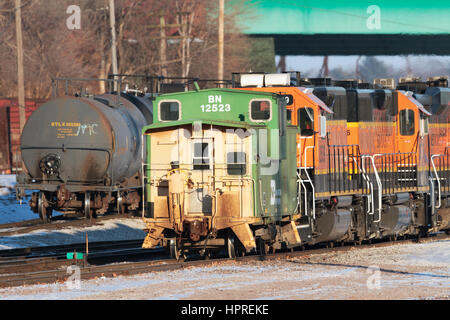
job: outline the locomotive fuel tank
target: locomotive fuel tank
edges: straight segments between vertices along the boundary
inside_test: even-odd
[[[37,182],[45,182],[51,185],[62,183],[69,185],[113,185],[122,183],[139,171],[141,155],[141,128],[152,121],[152,109],[136,97],[127,97],[123,94],[117,106],[117,95],[104,94],[93,98],[67,97],[57,98],[46,103],[33,113],[23,130],[21,141],[22,157],[31,179]]]
[[[410,207],[402,205],[394,205],[387,208],[382,215],[381,224],[380,226],[383,230],[383,235],[387,236],[392,235],[398,235],[405,231],[411,225],[412,217],[412,212]]]
[[[325,210],[324,209],[323,214],[317,217],[316,224],[316,230],[320,235],[318,239],[319,242],[324,241],[335,241],[344,240],[346,235],[348,232],[351,225],[351,212],[346,209],[335,209],[331,211]]]

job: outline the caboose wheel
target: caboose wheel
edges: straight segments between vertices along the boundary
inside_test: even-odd
[[[259,238],[257,238],[257,251],[256,249],[257,254],[261,255],[265,255],[269,253],[270,253],[270,248],[269,244],[264,241],[263,239]]]
[[[236,258],[235,244],[234,235],[230,234],[228,237],[227,242],[227,250],[229,258],[232,259]]]
[[[227,249],[228,255],[230,259],[233,259],[240,256],[244,256],[245,252],[242,247],[239,241],[235,236],[233,232],[230,231],[230,232],[227,239]]]
[[[178,245],[176,239],[173,239],[169,241],[169,250],[170,256],[178,261],[180,260],[181,254],[181,250]]]

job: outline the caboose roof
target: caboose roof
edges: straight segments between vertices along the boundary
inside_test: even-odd
[[[211,125],[237,128],[248,129],[251,127],[259,127],[256,125],[251,125],[245,122],[241,122],[225,120],[210,120],[186,119],[184,120],[175,121],[167,122],[160,122],[149,125],[143,128],[143,133],[145,134],[158,129],[173,127],[177,127],[185,125],[192,125],[195,123],[201,123],[204,125]]]

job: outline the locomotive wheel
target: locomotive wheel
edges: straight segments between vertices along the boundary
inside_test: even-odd
[[[39,194],[38,201],[38,209],[39,217],[45,222],[49,222],[52,215],[52,209],[45,206],[46,200],[46,198],[44,192],[40,192]]]

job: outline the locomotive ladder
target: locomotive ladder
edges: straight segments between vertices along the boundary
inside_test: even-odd
[[[299,171],[297,174],[299,186],[298,190],[298,202],[301,198],[301,191],[300,184],[304,192],[304,201],[305,211],[308,217],[315,219],[315,189],[314,184],[308,171],[309,168],[306,165],[307,162],[306,159],[307,150],[316,148],[313,146],[309,146],[305,148],[304,155],[304,162],[305,166],[299,166]],[[306,185],[307,183],[311,186],[312,200],[312,211],[309,215],[308,208],[308,189]],[[307,179],[302,179],[302,170],[304,170]],[[310,218],[310,223],[312,227],[312,222]],[[300,160],[301,162],[301,157]]]

